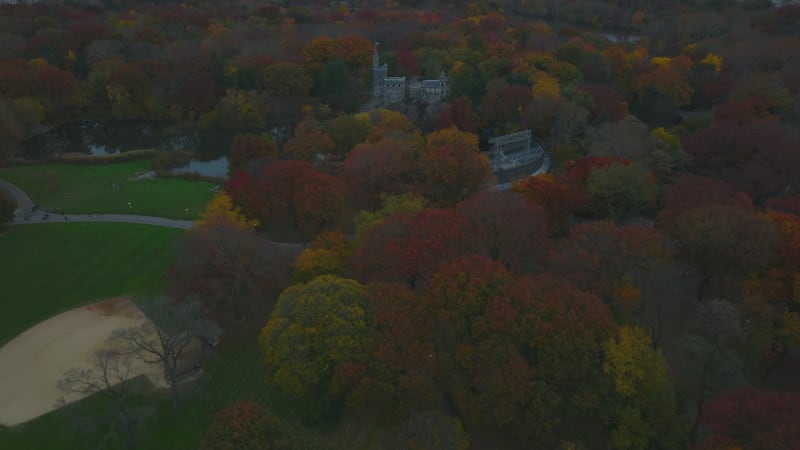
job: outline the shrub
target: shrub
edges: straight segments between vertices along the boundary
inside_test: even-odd
[[[149,166],[152,171],[163,171],[170,170],[182,167],[190,163],[192,158],[192,156],[188,153],[180,151],[159,151],[151,162]]]

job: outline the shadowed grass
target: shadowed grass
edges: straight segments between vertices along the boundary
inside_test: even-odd
[[[216,185],[208,182],[166,178],[136,180],[132,178],[137,174],[148,171],[149,159],[100,165],[41,164],[0,169],[0,176],[24,190],[40,208],[61,213],[78,213],[137,214],[182,219],[195,219],[214,194],[209,190]],[[112,183],[119,185],[118,189],[112,187]]]

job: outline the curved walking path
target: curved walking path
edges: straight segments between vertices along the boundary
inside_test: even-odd
[[[31,198],[22,190],[15,185],[0,178],[0,188],[11,194],[19,206],[11,223],[13,225],[47,222],[118,222],[151,225],[181,229],[190,229],[195,222],[186,220],[180,220],[151,216],[120,214],[56,214],[34,208],[34,204]]]

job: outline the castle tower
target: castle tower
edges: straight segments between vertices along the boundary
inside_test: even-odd
[[[373,98],[378,99],[383,97],[383,90],[386,78],[388,74],[388,65],[385,63],[380,66],[380,58],[378,52],[378,44],[376,41],[375,46],[375,50],[373,56]]]

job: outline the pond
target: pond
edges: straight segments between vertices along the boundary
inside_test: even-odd
[[[227,156],[232,142],[237,134],[247,132],[263,132],[263,130],[185,130],[177,129],[174,123],[166,122],[131,121],[123,122],[77,121],[55,127],[45,133],[33,137],[21,143],[18,156],[32,159],[67,153],[79,153],[95,155],[114,154],[139,149],[154,148],[167,151],[181,150],[193,154],[193,161],[188,165],[178,171],[184,173],[192,172],[215,177],[225,176],[227,172]],[[288,130],[273,128],[270,132],[277,141],[282,142]]]

